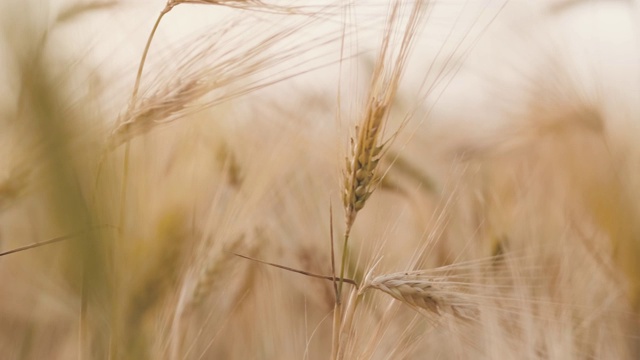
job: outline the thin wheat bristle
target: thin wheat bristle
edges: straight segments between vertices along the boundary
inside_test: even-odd
[[[180,4],[212,5],[222,6],[244,10],[248,10],[270,12],[276,12],[288,14],[294,14],[299,13],[295,10],[298,8],[291,6],[279,6],[274,4],[270,4],[257,0],[169,0],[167,3],[167,7],[173,7]]]

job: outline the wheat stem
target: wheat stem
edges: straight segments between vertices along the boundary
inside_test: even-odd
[[[342,314],[342,302],[336,302],[334,307],[333,320],[332,344],[331,359],[336,360],[338,359],[339,344],[340,338],[340,333],[339,329],[341,328]]]
[[[342,252],[341,265],[339,279],[339,284],[337,294],[337,302],[341,303],[342,291],[343,281],[346,265],[348,249],[349,231],[351,229],[348,229],[344,236],[344,239]]]
[[[169,12],[173,7],[173,5],[167,5],[160,13],[156,20],[145,45],[138,69],[132,94],[129,105],[129,111],[134,107],[137,100],[142,74],[148,53],[153,39],[161,21],[165,14]],[[130,142],[126,141],[124,154],[123,173],[123,181],[120,202],[119,227],[122,231],[124,230],[125,210],[125,206],[127,191],[127,186],[130,151]]]
[[[344,320],[340,329],[339,334],[347,333],[351,332],[354,316],[361,299],[361,293],[356,289],[354,289],[351,294],[347,307],[343,316]],[[344,343],[349,336],[339,336],[339,338],[343,343],[340,344],[337,359],[344,359],[346,347]]]
[[[130,108],[134,105],[137,99],[139,88],[144,67],[150,46],[157,30],[161,21],[165,14],[166,14],[172,9],[174,5],[167,5],[160,13],[152,29],[145,45],[138,69],[135,82],[131,99]]]

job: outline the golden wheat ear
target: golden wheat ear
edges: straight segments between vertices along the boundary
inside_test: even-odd
[[[418,272],[402,272],[381,275],[374,278],[362,287],[361,292],[369,288],[379,290],[406,304],[420,312],[426,315],[430,314],[440,316],[447,314],[463,320],[473,320],[478,318],[479,311],[477,302],[467,289],[463,289],[458,283],[449,281],[446,276],[436,277],[432,276],[426,277]]]
[[[387,141],[382,138],[389,115],[390,109],[396,97],[400,81],[406,68],[406,62],[409,55],[421,20],[426,6],[420,2],[414,4],[398,47],[394,49],[392,42],[393,33],[398,24],[401,4],[396,2],[391,9],[387,22],[385,34],[381,44],[381,49],[373,70],[368,99],[363,112],[361,120],[356,128],[356,136],[350,140],[350,153],[346,160],[343,185],[343,203],[345,211],[347,233],[349,232],[357,214],[363,207],[380,181],[380,177],[377,173],[379,161],[386,151],[390,142],[398,134],[397,130]]]

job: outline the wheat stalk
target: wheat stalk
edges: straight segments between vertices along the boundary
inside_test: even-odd
[[[408,56],[424,9],[424,4],[420,2],[415,2],[404,30],[404,34],[400,41],[399,49],[393,49],[392,36],[397,26],[398,19],[402,4],[396,1],[391,9],[381,47],[380,53],[373,71],[368,98],[360,125],[356,127],[356,137],[351,139],[351,157],[347,157],[343,183],[343,203],[345,214],[345,231],[342,263],[340,277],[344,277],[345,258],[350,232],[358,212],[362,209],[380,181],[380,177],[377,173],[377,167],[388,146],[389,141],[383,141],[382,137],[392,103],[395,99],[399,84],[403,74]]]
[[[413,3],[408,19],[405,23],[401,38],[395,40],[394,35],[397,30],[403,3],[398,1],[391,5],[379,53],[373,71],[367,100],[360,123],[356,128],[356,136],[350,140],[351,146],[350,157],[347,157],[343,180],[343,203],[345,214],[345,227],[342,256],[339,279],[344,279],[348,253],[349,237],[358,212],[364,208],[365,204],[379,183],[381,178],[377,171],[379,161],[387,149],[389,141],[393,139],[397,132],[388,140],[381,140],[389,115],[390,109],[395,99],[411,48],[427,2],[418,1]],[[332,359],[339,359],[344,357],[346,339],[341,336],[343,328],[348,332],[361,295],[353,293],[344,314],[341,302],[343,281],[339,280],[337,288],[333,322]]]
[[[345,212],[345,230],[340,278],[344,278],[344,272],[349,235],[357,214],[361,210],[381,179],[376,172],[380,158],[387,148],[388,142],[381,139],[391,106],[395,98],[416,31],[423,12],[424,3],[420,2],[415,2],[404,31],[398,50],[393,49],[391,44],[392,38],[398,19],[401,6],[401,2],[396,2],[391,9],[381,47],[380,53],[373,71],[372,81],[369,87],[369,94],[362,120],[356,128],[356,137],[351,139],[351,155],[346,160],[346,166],[343,183],[343,204]]]

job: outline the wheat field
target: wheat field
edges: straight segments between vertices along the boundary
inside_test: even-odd
[[[633,0],[144,0],[7,0],[0,7],[0,181],[0,359],[637,359],[640,354],[640,3]]]

